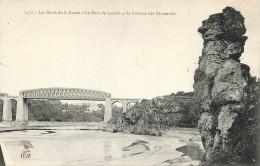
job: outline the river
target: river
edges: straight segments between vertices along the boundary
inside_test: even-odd
[[[199,165],[199,157],[201,157],[202,153],[201,147],[197,144],[194,143],[188,144],[179,138],[165,135],[160,137],[128,134],[104,132],[100,130],[93,130],[71,129],[60,127],[56,129],[49,127],[48,129],[26,130],[8,132],[0,133],[1,143],[1,147],[6,165],[23,166],[51,165],[68,166],[77,166],[106,165],[110,166],[119,165],[147,166],[158,165],[195,165]]]

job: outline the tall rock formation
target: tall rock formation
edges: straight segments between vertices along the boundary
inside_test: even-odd
[[[248,37],[244,36],[246,29],[244,23],[244,18],[240,12],[231,7],[227,7],[220,13],[210,15],[209,18],[203,21],[201,26],[198,30],[202,35],[204,41],[203,46],[202,55],[199,60],[199,67],[196,69],[194,79],[194,91],[200,105],[200,117],[198,126],[206,153],[202,160],[202,165],[210,165],[209,163],[223,162],[228,165],[235,164],[256,164],[257,156],[257,148],[259,125],[259,115],[258,111],[259,105],[259,83],[257,83],[255,77],[251,77],[249,72],[250,68],[245,64],[240,63],[239,59],[244,50],[244,44]]]

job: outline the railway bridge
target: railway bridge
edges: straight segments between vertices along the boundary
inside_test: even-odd
[[[33,89],[20,91],[19,96],[9,96],[8,94],[4,93],[0,93],[0,98],[3,102],[3,115],[2,120],[5,121],[12,121],[11,99],[17,101],[16,121],[28,121],[28,99],[39,99],[62,100],[80,100],[101,101],[105,101],[105,105],[104,122],[108,122],[111,119],[112,115],[112,105],[117,102],[118,102],[122,103],[123,111],[124,112],[126,112],[127,106],[128,104],[141,102],[141,99],[137,99],[115,98],[111,98],[111,94],[110,93],[94,90],[87,89],[71,88],[42,88],[38,89]]]

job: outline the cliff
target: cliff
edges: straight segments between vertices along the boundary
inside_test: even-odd
[[[202,55],[199,59],[199,67],[196,69],[194,79],[194,88],[195,96],[200,105],[200,117],[198,127],[200,131],[201,137],[206,154],[202,159],[202,165],[215,165],[212,163],[220,163],[230,165],[250,164],[254,165],[258,163],[257,150],[259,139],[258,135],[259,131],[259,83],[256,82],[256,78],[250,75],[250,68],[246,64],[240,63],[239,59],[244,50],[244,44],[248,37],[244,36],[246,29],[244,23],[244,18],[240,12],[230,7],[226,7],[222,13],[213,14],[207,19],[202,22],[202,26],[197,30],[202,34],[203,40],[203,46]]]

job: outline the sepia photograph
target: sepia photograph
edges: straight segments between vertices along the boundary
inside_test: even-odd
[[[260,17],[260,0],[94,0],[0,0],[0,166],[260,166]]]

